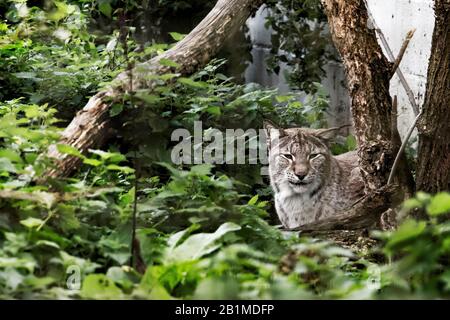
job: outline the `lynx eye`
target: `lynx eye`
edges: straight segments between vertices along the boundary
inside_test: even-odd
[[[317,153],[311,153],[309,156],[309,160],[311,160],[316,158],[321,154]]]
[[[290,154],[282,154],[283,157],[289,160],[293,160],[293,156]]]

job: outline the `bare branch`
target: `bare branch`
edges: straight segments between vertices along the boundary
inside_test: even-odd
[[[409,129],[399,150],[394,161],[388,180],[387,185],[391,184],[400,160],[401,156],[405,149],[408,141],[422,113],[422,111],[420,111],[418,115],[416,117],[413,123]]]
[[[413,29],[408,32],[400,50],[396,59],[394,62],[393,67],[392,65],[391,78],[395,74],[400,64],[408,45],[414,34],[416,30],[417,29]]]

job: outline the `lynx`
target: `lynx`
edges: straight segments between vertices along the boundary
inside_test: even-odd
[[[358,164],[356,152],[352,151],[338,156],[333,156],[329,150],[329,142],[337,133],[340,128],[322,129],[293,128],[285,129],[279,129],[269,123],[265,123],[269,156],[269,172],[271,185],[275,194],[275,206],[279,219],[285,228],[294,228],[332,216],[349,207],[363,195],[364,187]]]

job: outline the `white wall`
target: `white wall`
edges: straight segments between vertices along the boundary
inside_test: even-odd
[[[406,34],[410,30],[416,28],[414,36],[411,40],[400,65],[400,68],[413,92],[419,106],[422,105],[425,92],[428,63],[431,47],[431,40],[434,27],[434,19],[433,0],[368,0],[369,8],[376,22],[384,34],[391,49],[396,57]],[[394,75],[391,81],[391,87],[390,91],[392,96],[397,95],[398,99],[399,125],[400,134],[403,136],[413,120],[414,116],[412,109],[405,91],[402,86],[397,75]]]
[[[403,42],[404,37],[409,30],[416,28],[416,32],[410,43],[401,63],[400,67],[413,92],[418,104],[422,104],[425,91],[428,61],[431,47],[431,40],[434,24],[433,0],[368,0],[370,10],[377,24],[383,32],[391,49],[396,56]],[[247,22],[253,45],[252,53],[254,62],[246,69],[245,78],[247,82],[257,82],[267,86],[278,87],[282,91],[289,90],[281,71],[279,76],[268,73],[265,69],[265,59],[269,51],[271,30],[264,29],[264,19],[268,10],[261,8],[254,18],[250,18]],[[348,124],[350,115],[348,93],[342,85],[344,74],[342,66],[331,62],[327,67],[327,77],[323,82],[324,86],[330,91],[331,111],[330,125]],[[399,104],[399,127],[402,137],[414,118],[408,98],[397,76],[395,74],[391,82],[391,95],[397,95]]]

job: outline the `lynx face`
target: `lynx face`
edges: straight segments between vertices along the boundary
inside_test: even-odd
[[[350,152],[333,157],[328,147],[328,141],[336,135],[340,128],[323,129],[317,130],[301,128],[278,129],[266,122],[265,126],[269,153],[269,174],[274,196],[275,208],[281,223],[287,228],[293,228],[332,216],[354,204],[363,195],[364,185],[358,165],[358,158],[356,152]]]
[[[329,174],[330,168],[331,154],[326,142],[330,135],[330,130],[316,130],[300,128],[282,129],[277,129],[265,126],[268,134],[269,154],[269,167],[272,183],[283,189],[288,188],[295,193],[313,193],[321,187]]]

